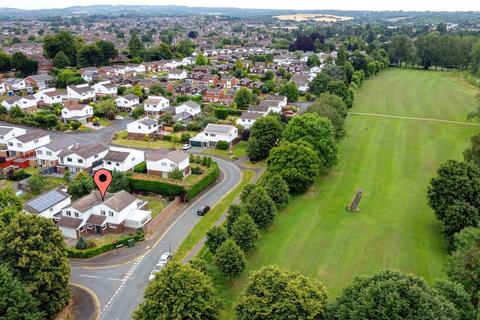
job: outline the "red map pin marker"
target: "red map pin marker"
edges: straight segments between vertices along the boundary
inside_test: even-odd
[[[110,185],[112,181],[112,175],[110,171],[106,169],[98,169],[94,174],[93,178],[96,185],[100,192],[102,198],[102,202],[103,202],[108,188]]]

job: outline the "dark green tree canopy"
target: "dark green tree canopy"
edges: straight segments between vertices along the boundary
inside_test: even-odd
[[[255,247],[257,241],[259,237],[259,233],[258,228],[251,216],[247,214],[242,214],[233,224],[231,231],[231,237],[244,252],[247,252]]]
[[[302,319],[323,319],[327,302],[327,294],[324,286],[319,281],[304,276],[299,273],[281,269],[275,266],[270,266],[263,268],[252,274],[249,278],[248,286],[242,294],[236,306],[237,319],[242,320],[254,320],[267,319],[271,320]]]
[[[213,253],[215,253],[219,246],[226,240],[227,240],[228,236],[227,232],[225,228],[221,226],[214,226],[207,232],[206,236],[207,238],[205,242],[206,247]]]
[[[231,279],[239,276],[245,267],[245,257],[244,253],[241,248],[237,245],[233,239],[227,239],[217,250],[215,257],[215,263],[221,273],[227,276]]]
[[[244,207],[246,212],[251,216],[257,225],[261,228],[266,228],[274,219],[277,213],[277,209],[274,202],[268,195],[265,189],[260,186],[256,186],[250,193],[246,199],[244,203]]]
[[[288,204],[289,198],[289,189],[287,184],[280,174],[270,172],[266,172],[261,178],[259,184],[264,187],[265,190],[275,204],[278,210],[282,209]]]
[[[144,294],[144,301],[133,314],[133,319],[138,320],[165,319],[213,320],[218,318],[219,303],[211,279],[200,271],[188,264],[170,263],[165,267],[147,287]]]
[[[327,319],[358,320],[385,319],[402,319],[449,320],[458,318],[458,313],[452,304],[444,297],[428,287],[424,280],[413,275],[388,270],[378,272],[370,276],[356,277],[352,284],[345,288],[342,293],[328,309]]]
[[[251,129],[250,138],[255,138],[258,145],[259,154],[261,159],[267,158],[271,149],[272,148],[278,145],[282,137],[284,127],[280,120],[277,116],[266,116],[256,120]]]
[[[465,202],[455,202],[454,204],[448,207],[445,211],[445,215],[443,219],[443,233],[451,249],[453,245],[453,237],[455,233],[459,232],[463,229],[467,227],[478,227],[480,223],[480,215],[478,210],[474,207]]]
[[[466,320],[475,319],[476,312],[474,307],[470,300],[470,297],[461,284],[446,280],[437,280],[433,287],[438,294],[443,296],[454,305],[459,315],[459,320]]]

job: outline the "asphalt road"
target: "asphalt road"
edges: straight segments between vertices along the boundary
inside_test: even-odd
[[[223,179],[219,182],[208,192],[192,202],[186,210],[147,252],[133,261],[123,264],[106,268],[90,269],[76,266],[72,268],[72,274],[71,281],[82,285],[92,290],[96,295],[99,301],[101,310],[100,318],[108,320],[125,319],[130,319],[133,312],[141,302],[143,298],[143,292],[149,281],[148,279],[151,271],[163,252],[168,251],[170,247],[174,253],[192,229],[202,218],[196,214],[197,208],[202,205],[214,206],[225,195],[241,181],[241,171],[235,164],[221,159],[215,159],[223,172]]]

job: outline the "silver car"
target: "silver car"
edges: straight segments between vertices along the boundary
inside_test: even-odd
[[[170,252],[166,252],[162,254],[159,260],[152,271],[149,277],[149,281],[153,280],[155,278],[156,274],[162,270],[171,259],[172,257]]]

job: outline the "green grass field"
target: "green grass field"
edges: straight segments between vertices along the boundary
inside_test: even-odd
[[[461,159],[461,154],[471,136],[478,132],[479,127],[416,120],[385,118],[361,115],[351,115],[347,121],[348,135],[341,144],[339,164],[321,177],[307,193],[292,198],[289,207],[280,213],[271,229],[262,237],[258,249],[249,257],[247,271],[229,286],[219,285],[226,305],[221,317],[231,319],[233,302],[244,286],[249,273],[265,265],[274,264],[318,278],[324,283],[332,300],[356,275],[369,274],[379,269],[392,268],[414,273],[431,281],[444,275],[446,253],[440,232],[440,227],[426,201],[426,192],[429,181],[441,163],[450,158]],[[475,90],[447,73],[390,69],[369,80],[359,89],[352,111],[464,121],[467,113],[475,107]],[[357,189],[363,189],[364,193],[358,213],[350,213],[344,209],[351,201]]]

